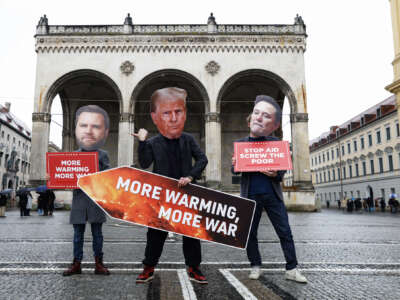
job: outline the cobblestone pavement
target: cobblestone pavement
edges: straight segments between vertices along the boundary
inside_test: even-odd
[[[144,251],[146,228],[111,222],[104,224],[104,242],[105,262],[112,272],[111,276],[97,276],[93,274],[94,263],[92,259],[90,228],[86,233],[84,252],[83,274],[69,277],[60,276],[62,271],[72,260],[72,226],[68,224],[68,212],[56,211],[55,217],[39,217],[34,211],[32,217],[19,218],[19,211],[7,211],[7,218],[0,218],[0,299],[208,299],[364,299],[400,299],[400,214],[395,215],[380,212],[356,214],[342,213],[334,208],[320,213],[290,213],[289,217],[296,245],[299,267],[310,281],[306,285],[284,280],[284,261],[279,242],[267,218],[263,216],[259,235],[261,252],[264,260],[262,268],[264,272],[259,280],[248,280],[249,267],[244,251],[206,242],[202,242],[203,258],[202,270],[209,281],[209,285],[199,285],[188,281],[183,260],[181,237],[176,235],[168,239],[153,282],[149,284],[135,284],[135,278],[139,274]]]

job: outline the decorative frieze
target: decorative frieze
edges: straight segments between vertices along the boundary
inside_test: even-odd
[[[297,113],[293,114],[290,114],[290,119],[291,123],[302,122],[308,122],[308,114],[306,113]]]
[[[207,72],[213,76],[218,73],[219,69],[220,69],[220,65],[216,62],[214,61],[210,61],[210,62],[206,64],[205,68]]]
[[[32,113],[32,122],[46,122],[50,123],[51,119],[51,114],[49,113]]]
[[[51,53],[65,52],[72,53],[100,53],[104,52],[133,53],[143,53],[178,52],[176,53],[189,52],[199,53],[206,52],[217,53],[221,52],[258,53],[276,53],[291,52],[295,53],[304,52],[306,49],[305,39],[303,37],[287,36],[266,36],[262,37],[246,36],[222,36],[218,37],[210,35],[206,36],[125,36],[75,36],[58,36],[54,37],[44,36],[38,36],[36,40],[36,52]]]
[[[210,112],[205,114],[205,122],[215,122],[219,123],[221,122],[220,118],[220,114],[216,112]]]

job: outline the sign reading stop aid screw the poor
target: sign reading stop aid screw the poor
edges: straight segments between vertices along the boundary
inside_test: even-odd
[[[48,188],[59,189],[78,189],[77,182],[79,177],[93,173],[98,172],[98,152],[58,152],[56,153],[46,153],[46,168],[49,179],[46,184]]]
[[[250,172],[270,170],[292,170],[292,164],[289,146],[289,142],[285,141],[268,141],[264,142],[234,142],[234,156],[236,159],[236,163],[234,167],[235,172]]]
[[[216,191],[196,185],[190,184],[182,188],[178,188],[178,180],[129,167],[119,167],[79,178],[78,185],[91,199],[111,217],[131,223],[162,230],[172,232],[186,236],[244,249],[246,246],[255,208],[255,201]]]

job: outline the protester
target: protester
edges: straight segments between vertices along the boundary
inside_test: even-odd
[[[208,162],[207,158],[191,135],[183,132],[186,119],[186,102],[187,94],[185,90],[173,87],[156,90],[151,97],[151,117],[159,132],[159,134],[147,140],[148,133],[146,129],[140,129],[137,134],[132,134],[139,139],[139,148],[138,153],[140,166],[147,169],[153,162],[153,173],[159,174],[173,178],[178,179],[178,186],[183,187],[201,176],[201,174]],[[151,281],[154,277],[154,268],[157,264],[162,253],[163,247],[168,233],[157,229],[148,228],[146,248],[143,262],[144,268],[141,274],[137,277],[136,282],[141,283]],[[208,282],[199,267],[201,262],[201,247],[200,240],[183,236],[183,251],[185,259],[185,263],[188,267],[188,273],[190,280],[204,284]],[[196,162],[192,165],[193,157]]]
[[[73,246],[73,253],[74,257],[73,262],[68,269],[63,272],[64,277],[76,274],[81,274],[81,263],[83,256],[84,233],[87,222],[91,224],[91,230],[93,239],[92,243],[95,259],[95,274],[104,275],[109,275],[110,273],[103,263],[103,242],[102,225],[106,220],[105,214],[81,189],[75,189],[73,192],[72,206],[70,214],[70,224],[73,224],[74,231]],[[109,168],[109,158],[107,152],[99,148],[105,143],[109,130],[109,117],[106,111],[96,105],[88,105],[79,108],[76,112],[75,119],[75,134],[77,143],[79,147],[78,152],[94,151],[98,152],[99,166],[99,170],[102,171]]]
[[[6,217],[5,212],[6,212],[7,200],[7,195],[5,194],[0,194],[0,217]]]
[[[300,272],[297,268],[298,263],[297,261],[294,243],[286,209],[283,199],[282,189],[281,184],[285,171],[276,171],[268,170],[257,172],[241,172],[241,196],[252,199],[256,201],[256,208],[250,233],[247,248],[247,255],[251,265],[250,279],[258,279],[261,274],[261,267],[262,263],[258,245],[257,232],[263,209],[265,209],[270,220],[279,238],[286,262],[286,266],[285,279],[292,280],[306,284],[307,280]],[[282,115],[281,108],[272,97],[261,95],[256,97],[255,103],[252,114],[248,120],[248,124],[250,128],[250,136],[241,139],[236,142],[246,142],[277,141],[278,139],[272,136],[273,133],[280,125]],[[232,157],[232,171],[237,159]]]

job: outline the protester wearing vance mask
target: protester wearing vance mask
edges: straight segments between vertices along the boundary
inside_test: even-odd
[[[74,257],[73,262],[69,268],[63,272],[64,277],[76,274],[81,274],[81,262],[83,258],[83,248],[85,227],[87,222],[91,224],[91,229],[93,240],[93,248],[95,259],[95,274],[104,275],[109,275],[110,273],[103,263],[103,251],[102,253],[103,244],[102,223],[106,222],[105,214],[81,189],[76,189],[73,193],[72,206],[70,216],[70,223],[73,224],[74,231],[73,250]],[[102,171],[109,168],[109,158],[106,151],[99,149],[105,142],[109,132],[109,117],[106,111],[96,105],[88,105],[79,108],[76,112],[75,119],[75,129],[76,141],[79,147],[78,152],[90,152],[97,151],[99,160],[99,170]]]

